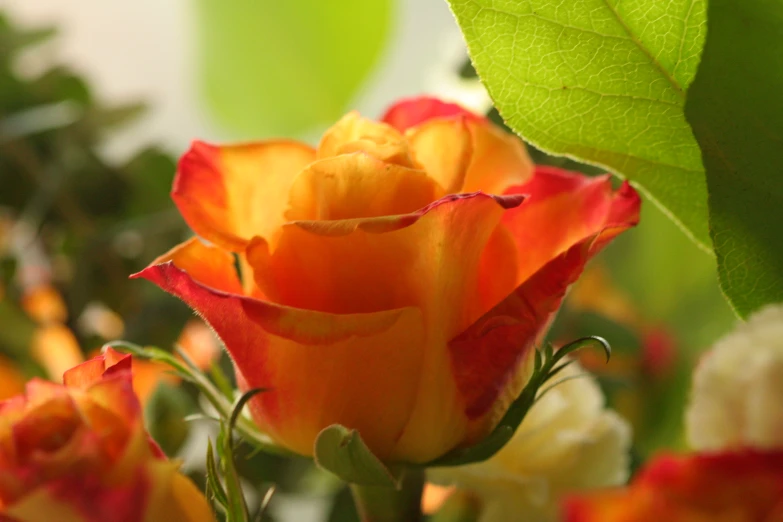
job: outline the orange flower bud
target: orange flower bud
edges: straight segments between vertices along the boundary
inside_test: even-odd
[[[183,522],[212,521],[213,517],[205,498],[188,479],[177,472],[177,464],[166,459],[144,429],[139,402],[133,392],[131,380],[131,359],[110,349],[104,354],[65,372],[63,386],[34,378],[28,383],[24,394],[0,403],[0,519],[18,522],[104,522],[109,520],[127,522]]]
[[[210,246],[193,239],[175,248],[138,274],[183,299],[213,327],[231,354],[241,388],[267,388],[248,404],[255,421],[282,445],[308,456],[319,431],[335,422],[356,430],[380,459],[426,462],[456,447],[478,441],[492,429],[524,383],[523,362],[587,260],[616,235],[637,222],[640,199],[627,183],[615,192],[607,176],[592,178],[552,168],[533,168],[522,142],[481,117],[433,99],[412,99],[394,106],[380,123],[350,113],[327,131],[316,149],[294,141],[278,140],[219,147],[196,142],[180,162],[172,194],[185,220]],[[243,280],[238,279],[233,252],[238,254]]]

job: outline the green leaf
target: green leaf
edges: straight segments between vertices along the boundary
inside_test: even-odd
[[[635,2],[612,0],[575,0],[571,2],[544,0],[448,0],[466,39],[473,62],[502,116],[516,132],[544,151],[574,157],[584,162],[601,165],[641,186],[688,234],[706,249],[710,244],[707,223],[706,185],[697,144],[684,115],[685,91],[695,75],[705,35],[705,0],[678,0]]]
[[[356,430],[350,430],[342,425],[334,424],[322,430],[316,438],[314,450],[314,458],[317,465],[349,483],[370,486],[396,487],[398,481],[396,476],[377,458],[365,444]]]
[[[201,73],[204,93],[217,120],[235,132],[253,137],[261,135],[293,135],[320,125],[330,124],[340,117],[378,60],[389,35],[393,0],[343,0],[336,2],[313,0],[262,1],[256,0],[198,0],[196,4],[198,17]]]
[[[207,439],[206,469],[208,498],[213,497],[214,501],[224,510],[224,512],[228,510],[228,499],[226,493],[220,480],[220,476],[215,459],[213,447],[211,439]]]
[[[783,69],[779,66],[783,52],[783,2],[768,0],[709,0],[709,30],[699,71],[688,93],[686,114],[701,148],[708,185],[710,226],[718,264],[718,272],[722,288],[737,312],[743,317],[766,303],[783,301],[783,198]]]

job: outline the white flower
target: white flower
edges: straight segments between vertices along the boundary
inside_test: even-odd
[[[605,409],[603,396],[594,378],[584,374],[584,369],[573,363],[553,379],[571,378],[551,389],[536,402],[509,443],[490,459],[484,462],[458,467],[429,470],[429,478],[436,482],[453,484],[481,495],[484,505],[480,522],[547,522],[557,520],[559,501],[565,493],[588,489],[623,484],[628,475],[631,432],[629,424],[613,411]]]
[[[738,325],[735,330],[718,341],[700,362],[694,373],[690,402],[686,414],[686,425],[689,442],[695,450],[720,450],[742,447],[752,447],[764,449],[783,449],[783,305],[773,305],[765,308],[752,315],[746,323]]]

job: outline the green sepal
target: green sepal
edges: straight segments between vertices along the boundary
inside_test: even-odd
[[[399,484],[399,471],[393,471],[381,462],[372,452],[363,441],[358,431],[349,429],[339,424],[334,424],[322,430],[316,438],[314,446],[314,460],[319,467],[335,475],[348,483],[366,486],[381,486],[397,488]]]
[[[569,354],[589,346],[600,346],[606,354],[608,360],[611,354],[611,349],[607,341],[600,337],[592,336],[579,339],[568,344],[555,351],[551,345],[547,344],[536,350],[532,375],[520,394],[512,403],[500,422],[488,436],[473,446],[455,449],[436,459],[422,465],[428,467],[448,467],[468,464],[487,460],[499,451],[512,437],[534,403],[542,386],[565,367],[569,363],[558,364],[563,358]]]

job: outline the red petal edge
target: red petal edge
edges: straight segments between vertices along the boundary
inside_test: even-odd
[[[456,104],[445,102],[433,97],[423,96],[400,100],[390,107],[380,120],[390,125],[401,132],[434,118],[447,118],[461,116],[474,120],[483,120],[484,118]]]

